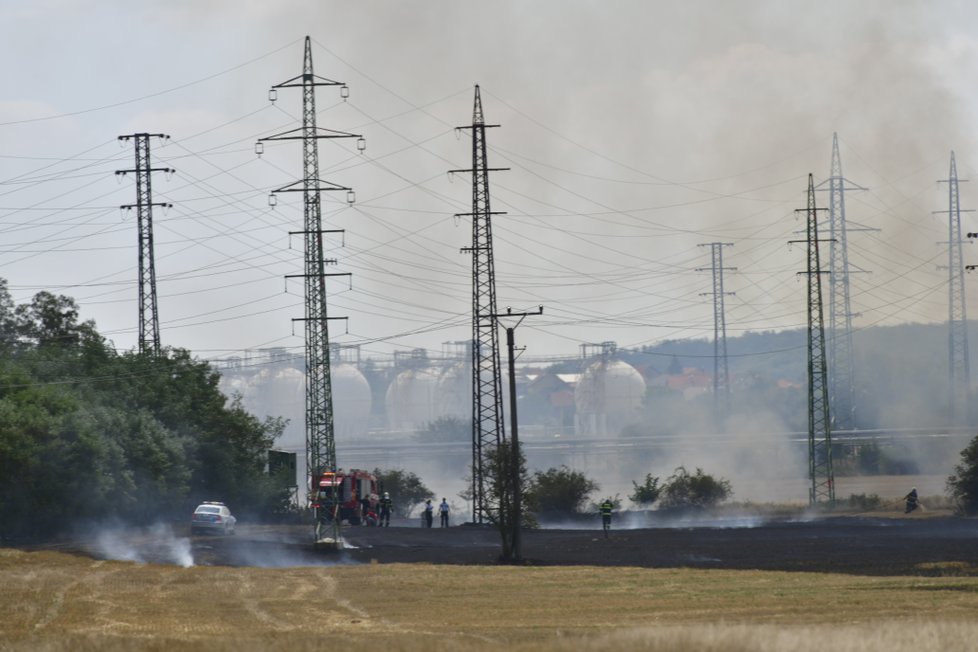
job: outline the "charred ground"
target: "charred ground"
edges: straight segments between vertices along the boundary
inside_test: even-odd
[[[769,520],[765,522],[655,527],[612,531],[608,539],[597,529],[527,529],[523,536],[523,558],[530,565],[632,566],[650,568],[679,568],[744,569],[843,573],[865,575],[933,575],[978,573],[978,520],[949,517],[905,518],[848,516],[795,520]],[[104,533],[98,541],[86,535],[61,543],[29,547],[67,550],[100,558],[118,557],[117,550],[128,550],[128,558],[147,562],[178,563],[173,556],[173,540],[188,548],[195,565],[276,567],[344,563],[393,563],[490,565],[498,563],[499,540],[492,528],[467,525],[428,529],[405,525],[391,528],[343,527],[347,548],[341,551],[316,550],[307,525],[241,526],[236,536],[187,536],[178,525],[172,529],[172,541],[163,541],[158,532],[123,530],[108,535],[114,546],[106,548]]]

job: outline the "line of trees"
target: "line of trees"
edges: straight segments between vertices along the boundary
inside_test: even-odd
[[[116,352],[91,321],[81,322],[74,299],[41,291],[28,304],[14,305],[5,281],[0,278],[0,540],[53,536],[83,521],[117,518],[141,524],[188,514],[201,500],[223,500],[239,515],[264,515],[283,509],[288,503],[287,490],[277,487],[265,472],[266,453],[285,425],[281,419],[260,420],[245,411],[239,400],[228,400],[218,389],[219,374],[184,350],[168,348],[158,356]]]

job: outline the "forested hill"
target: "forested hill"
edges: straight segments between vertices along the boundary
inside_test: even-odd
[[[114,518],[140,523],[189,514],[197,502],[207,499],[224,500],[238,513],[275,511],[283,501],[282,492],[274,489],[264,471],[266,452],[283,427],[279,420],[260,421],[218,391],[218,374],[183,350],[165,350],[159,357],[116,352],[90,322],[80,322],[74,300],[42,291],[28,304],[14,306],[4,281],[0,280],[0,540],[53,535],[80,522]]]

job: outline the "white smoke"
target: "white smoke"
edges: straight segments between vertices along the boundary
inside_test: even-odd
[[[146,528],[134,528],[118,525],[96,527],[96,533],[92,551],[98,556],[107,559],[141,563],[155,563],[172,564],[187,568],[194,565],[194,560],[189,539],[175,536],[170,525],[159,523]]]

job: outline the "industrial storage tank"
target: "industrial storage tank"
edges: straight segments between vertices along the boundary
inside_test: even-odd
[[[419,431],[436,418],[435,403],[435,396],[438,380],[438,371],[428,368],[413,368],[400,372],[392,381],[387,390],[385,401],[390,430]]]
[[[597,435],[619,435],[623,428],[639,420],[646,389],[646,384],[640,373],[633,367],[622,360],[603,358],[589,365],[581,376],[575,389],[574,397],[576,414],[575,419],[577,433],[582,436]]]
[[[334,362],[331,366],[331,383],[334,419],[334,433],[337,440],[348,440],[361,437],[367,432],[372,402],[372,392],[366,377],[352,364]]]
[[[471,363],[460,361],[443,369],[438,379],[436,390],[436,416],[460,419],[471,419],[472,411],[472,380]]]

